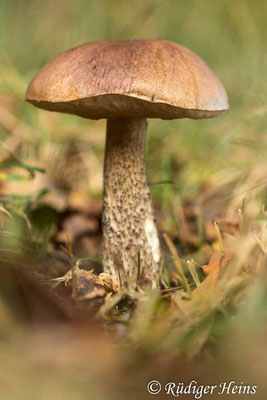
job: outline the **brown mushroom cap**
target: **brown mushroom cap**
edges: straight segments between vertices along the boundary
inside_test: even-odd
[[[197,119],[215,116],[229,108],[226,91],[221,83],[202,59],[189,50],[175,43],[163,40],[133,40],[131,41],[104,41],[87,43],[60,54],[42,68],[29,85],[26,95],[26,99],[38,107],[49,110],[70,113],[92,119],[123,117],[140,117],[170,119],[187,117]]]

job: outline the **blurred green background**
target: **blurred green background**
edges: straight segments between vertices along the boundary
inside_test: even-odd
[[[247,171],[255,161],[255,157],[265,159],[266,103],[267,83],[266,79],[267,57],[266,50],[267,28],[266,20],[267,2],[263,0],[228,0],[148,1],[103,0],[93,1],[78,0],[44,1],[1,0],[0,9],[0,92],[14,95],[18,101],[16,115],[31,126],[38,129],[37,137],[30,140],[49,141],[59,141],[58,136],[51,132],[56,127],[48,128],[45,122],[40,121],[40,112],[30,105],[23,102],[26,86],[38,70],[55,55],[69,48],[88,41],[101,40],[141,38],[162,38],[174,41],[186,46],[201,56],[221,79],[229,95],[231,111],[213,120],[199,121],[182,120],[169,122],[156,120],[150,122],[148,141],[148,171],[150,180],[154,182],[171,179],[176,181],[172,190],[177,190],[183,196],[194,196],[198,194],[202,184],[208,181],[212,183],[233,170],[242,168]],[[94,134],[94,130],[101,131],[104,127],[94,124],[90,128],[87,122],[73,116],[60,116],[57,120],[60,127],[65,126],[72,131],[60,135],[61,140],[73,138],[86,139]],[[154,196],[162,196],[162,188],[152,187]],[[170,167],[179,165],[179,176]],[[99,149],[101,153],[104,146],[99,140]],[[39,154],[40,164],[45,164]]]
[[[145,38],[159,38],[175,41],[189,48],[203,58],[224,84],[229,96],[230,110],[217,118],[197,121],[186,119],[174,121],[150,120],[147,143],[148,176],[161,230],[169,231],[179,247],[184,240],[183,256],[201,250],[208,243],[208,255],[202,263],[207,262],[217,235],[209,232],[207,221],[226,215],[233,231],[237,230],[237,210],[244,196],[248,198],[252,213],[267,203],[267,134],[267,51],[267,0],[75,0],[0,0],[0,163],[14,161],[46,169],[46,174],[37,173],[33,180],[25,169],[0,168],[0,207],[5,206],[13,219],[6,224],[0,218],[0,228],[4,226],[0,244],[4,243],[8,251],[20,253],[19,263],[30,262],[26,256],[54,249],[55,235],[57,244],[62,242],[60,234],[83,224],[90,217],[89,230],[98,229],[101,210],[103,160],[105,136],[105,121],[89,121],[75,116],[52,113],[37,109],[23,101],[27,85],[42,66],[60,52],[88,41]],[[234,372],[240,380],[258,377],[261,384],[266,378],[266,355],[263,351],[266,329],[266,274],[262,268],[257,286],[249,289],[246,299],[229,291],[242,310],[237,319],[224,310],[228,292],[220,305],[222,312],[204,297],[204,302],[192,309],[191,319],[186,317],[173,331],[166,332],[167,323],[146,322],[154,313],[165,309],[152,298],[141,312],[131,335],[135,344],[132,354],[116,347],[94,327],[72,329],[37,320],[39,309],[35,310],[33,327],[24,330],[20,322],[27,313],[20,301],[16,282],[1,271],[0,289],[4,289],[8,302],[0,301],[0,348],[1,354],[0,383],[3,399],[88,399],[88,392],[96,399],[119,398],[114,391],[132,376],[132,398],[145,398],[144,376],[155,378],[161,364],[161,375],[168,380],[175,371],[185,371],[185,378],[200,375],[205,379],[221,379],[222,372],[228,373],[227,379],[232,379]],[[186,370],[181,359],[169,361],[187,347],[196,355],[206,341],[219,348],[219,363],[206,352],[205,360],[198,359]],[[45,316],[53,314],[55,306],[27,283],[24,295],[34,292],[31,307],[37,304]],[[99,256],[99,237],[74,247],[76,256]],[[59,219],[72,207],[87,215],[81,222],[59,227]],[[162,351],[153,358],[147,357],[153,346]],[[59,270],[52,260],[48,263],[54,277]],[[216,322],[210,328],[210,313],[214,313]],[[39,199],[45,200],[45,207],[38,211]],[[243,239],[237,243],[244,255]],[[42,308],[43,302],[49,304],[47,313]],[[260,264],[250,257],[251,266]],[[5,267],[0,253],[1,267]],[[198,317],[200,309],[204,316]]]

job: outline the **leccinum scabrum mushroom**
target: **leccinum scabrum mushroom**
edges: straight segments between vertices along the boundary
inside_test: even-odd
[[[174,119],[179,118],[188,118],[199,119],[213,117],[228,109],[227,95],[220,81],[200,58],[189,50],[175,43],[163,40],[135,40],[131,41],[105,41],[88,43],[67,51],[55,58],[43,67],[29,85],[25,99],[38,107],[49,110],[74,114],[90,119],[107,118],[107,132],[104,173],[103,242],[103,258],[104,272],[111,274],[120,285],[132,289],[136,289],[138,272],[140,272],[139,283],[141,287],[157,286],[158,277],[161,259],[159,241],[146,173],[145,160],[145,136],[148,118]]]

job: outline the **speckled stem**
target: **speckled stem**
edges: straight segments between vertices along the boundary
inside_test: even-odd
[[[137,284],[142,288],[156,287],[158,278],[160,263],[160,249],[154,214],[152,206],[150,192],[147,181],[145,163],[145,135],[147,123],[146,119],[128,118],[108,119],[104,174],[104,197],[103,220],[103,256],[104,272],[111,274],[120,285],[131,290],[136,289]]]

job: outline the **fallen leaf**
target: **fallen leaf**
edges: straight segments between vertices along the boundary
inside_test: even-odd
[[[212,289],[216,286],[220,272],[225,268],[233,256],[233,251],[229,248],[225,248],[223,252],[220,250],[214,252],[209,261],[208,265],[203,265],[202,269],[207,277],[201,283],[192,293],[192,297],[194,298],[205,295]]]
[[[233,251],[229,248],[225,248],[223,252],[220,250],[215,251],[211,257],[209,261],[208,265],[203,265],[202,269],[206,276],[207,275],[214,274],[218,275],[222,267],[223,269],[231,259],[233,255]]]
[[[112,277],[108,274],[102,273],[99,275],[94,274],[93,272],[82,269],[75,270],[76,280],[76,284],[75,297],[79,299],[86,299],[98,297],[104,297],[110,293],[116,293],[119,289],[117,284]],[[64,276],[57,278],[51,279],[50,282],[55,282],[52,285],[54,288],[63,281],[67,286],[72,286],[72,272],[70,269]]]

